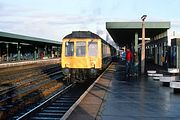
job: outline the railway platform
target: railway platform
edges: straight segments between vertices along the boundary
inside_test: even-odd
[[[172,88],[168,87],[164,87],[159,81],[155,81],[147,76],[135,77],[125,78],[125,65],[122,64],[122,62],[115,62],[111,64],[111,65],[98,80],[95,85],[70,115],[67,120],[126,120],[179,120],[180,118],[179,109],[180,111],[180,94],[174,94]]]
[[[2,63],[0,64],[0,68],[5,68],[5,69],[9,67],[21,66],[26,65],[35,64],[39,64],[43,63],[41,64],[52,63],[59,63],[60,62],[60,58],[55,58],[53,59],[38,60],[34,60],[20,61],[12,62]]]

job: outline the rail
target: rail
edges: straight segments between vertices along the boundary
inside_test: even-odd
[[[57,99],[57,96],[58,98],[61,94],[62,96],[62,92],[63,93],[73,86],[73,84],[71,84],[64,89],[57,93],[53,96],[39,105],[33,109],[21,116],[17,118],[17,120],[21,120],[30,118],[31,116],[32,118],[32,114],[34,114],[38,111],[44,107],[48,104],[51,104],[49,103],[55,100],[53,99]]]

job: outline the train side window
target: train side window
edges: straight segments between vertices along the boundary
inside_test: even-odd
[[[86,52],[86,42],[76,42],[76,56],[85,56]]]
[[[65,45],[65,56],[73,56],[74,54],[74,42],[66,42]]]
[[[97,56],[98,51],[98,47],[97,42],[89,42],[88,45],[88,55],[91,56]]]

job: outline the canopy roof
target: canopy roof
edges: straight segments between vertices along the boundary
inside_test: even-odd
[[[57,45],[61,43],[59,41],[55,41],[46,39],[31,37],[22,35],[15,34],[3,32],[0,32],[0,42],[19,42],[23,43],[38,44],[47,44],[45,43]]]
[[[106,22],[106,28],[109,33],[113,39],[115,43],[116,43],[120,46],[124,46],[134,41],[135,37],[135,33],[138,33],[139,39],[142,35],[142,22]],[[145,34],[146,38],[152,38],[157,35],[166,32],[170,27],[170,22],[145,22]]]

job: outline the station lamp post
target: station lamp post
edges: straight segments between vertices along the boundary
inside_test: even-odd
[[[141,49],[141,74],[144,74],[145,64],[145,26],[144,22],[145,24],[145,20],[147,16],[148,15],[144,15],[141,17],[142,23],[142,42],[141,46],[142,44]]]

